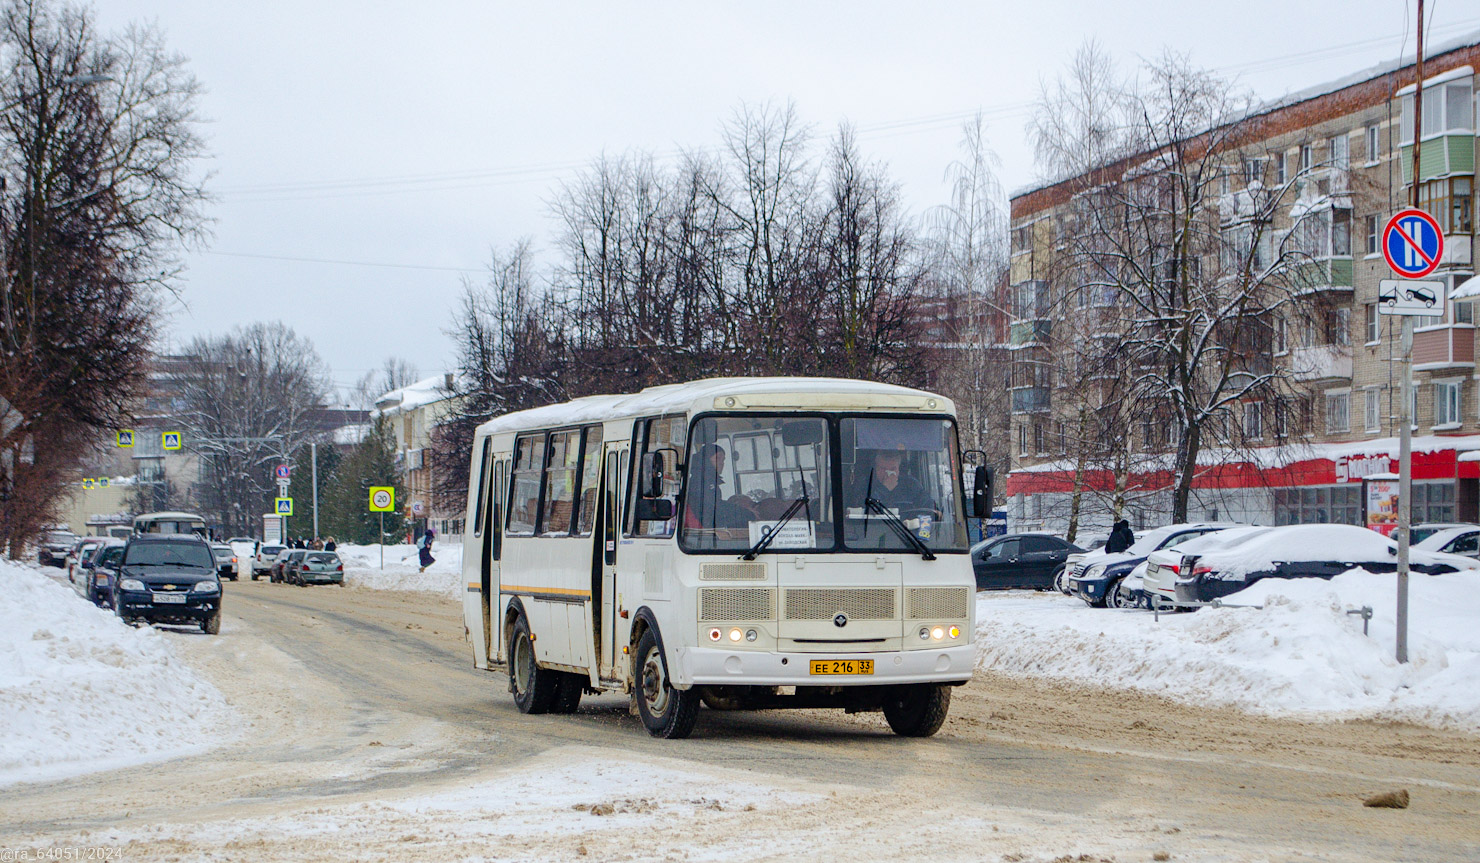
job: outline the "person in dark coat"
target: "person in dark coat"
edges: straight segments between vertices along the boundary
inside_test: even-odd
[[[421,539],[418,543],[419,552],[420,572],[424,572],[426,568],[436,561],[431,554],[431,549],[434,537],[434,530],[428,528]]]
[[[332,552],[337,550],[337,544],[334,537],[330,536],[324,545],[324,550]]]
[[[1135,539],[1127,520],[1122,519],[1114,523],[1112,530],[1105,546],[1105,552],[1110,553],[1117,553],[1125,551],[1134,543]]]

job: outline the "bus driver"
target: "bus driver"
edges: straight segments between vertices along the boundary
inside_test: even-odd
[[[901,512],[918,511],[936,512],[936,505],[920,483],[912,477],[904,474],[901,469],[903,453],[898,451],[876,450],[873,455],[872,466],[855,477],[855,483],[848,503],[850,507],[865,507],[866,498],[871,497],[884,506]]]

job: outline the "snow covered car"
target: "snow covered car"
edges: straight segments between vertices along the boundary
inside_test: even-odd
[[[1118,602],[1119,593],[1116,588],[1121,580],[1127,576],[1155,550],[1172,547],[1201,535],[1239,525],[1220,523],[1189,523],[1161,527],[1145,532],[1125,551],[1111,554],[1103,551],[1088,553],[1075,564],[1075,570],[1068,576],[1069,593],[1079,597],[1092,607],[1106,607],[1107,601]]]
[[[77,536],[69,530],[50,530],[43,538],[39,545],[38,552],[38,564],[45,566],[64,567],[67,554],[78,540]]]
[[[1374,531],[1350,525],[1314,524],[1270,528],[1260,533],[1199,554],[1185,552],[1175,582],[1176,603],[1185,604],[1203,603],[1232,594],[1263,578],[1330,578],[1358,567],[1372,573],[1392,573],[1397,569],[1397,543]],[[1456,555],[1410,549],[1410,567],[1413,572],[1434,575],[1466,571],[1480,571],[1480,562]]]
[[[1175,586],[1184,555],[1205,553],[1232,546],[1275,529],[1270,527],[1236,527],[1197,537],[1177,545],[1152,552],[1147,559],[1141,587],[1148,606],[1158,605],[1164,609],[1176,606],[1176,595]]]
[[[1150,608],[1150,602],[1144,590],[1144,577],[1147,567],[1147,562],[1143,561],[1118,583],[1113,594],[1107,598],[1106,603],[1107,607],[1118,608]]]
[[[114,612],[126,622],[138,622],[197,625],[208,634],[218,634],[220,626],[222,593],[214,556],[208,543],[196,536],[149,534],[133,536],[125,547],[122,560],[113,589]]]
[[[1472,558],[1480,558],[1480,525],[1458,525],[1444,527],[1430,531],[1423,531],[1427,535],[1419,536],[1419,529],[1411,529],[1412,548],[1425,551],[1434,551],[1460,555]]]
[[[1462,523],[1440,522],[1429,522],[1410,526],[1410,542],[1416,545],[1438,532],[1450,529],[1480,529],[1476,524]]]
[[[293,556],[285,566],[285,578],[288,583],[303,586],[310,584],[332,584],[343,585],[344,566],[342,561],[335,552],[307,550]]]

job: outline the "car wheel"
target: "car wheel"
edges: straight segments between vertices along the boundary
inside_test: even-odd
[[[1139,603],[1131,597],[1122,593],[1121,589],[1121,582],[1117,581],[1108,587],[1106,602],[1107,607],[1118,609],[1128,609],[1137,607]]]
[[[510,635],[508,647],[510,686],[516,706],[523,714],[538,714],[548,712],[557,694],[559,672],[540,668],[537,664],[527,621],[522,614],[516,619]]]
[[[1056,590],[1067,595],[1069,592],[1067,578],[1067,565],[1062,565],[1055,570],[1053,575],[1052,586]]]
[[[683,739],[690,735],[696,722],[700,699],[697,689],[678,690],[670,686],[656,630],[649,628],[643,632],[634,655],[634,678],[638,681],[637,700],[638,711],[645,727],[652,736],[667,739]]]
[[[951,687],[943,684],[912,684],[898,687],[887,696],[883,704],[883,713],[892,730],[898,735],[908,737],[930,737],[938,731],[946,719],[951,699]]]
[[[219,609],[217,611],[206,618],[201,622],[200,626],[203,632],[210,635],[214,635],[219,634],[221,623],[221,613]]]

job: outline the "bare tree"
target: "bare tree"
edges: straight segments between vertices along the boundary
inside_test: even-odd
[[[349,395],[350,404],[368,411],[373,408],[377,399],[387,393],[410,385],[420,380],[420,373],[417,367],[405,359],[389,356],[384,361],[381,368],[369,371],[356,382]]]
[[[181,245],[200,238],[206,224],[199,209],[206,198],[194,167],[204,148],[196,129],[195,103],[200,88],[180,57],[167,51],[157,30],[132,27],[117,35],[97,35],[90,10],[41,0],[11,0],[0,13],[0,277],[0,394],[13,412],[0,427],[0,469],[14,505],[0,506],[0,537],[15,555],[22,540],[53,519],[64,483],[58,481],[94,444],[125,421],[143,379],[158,293],[177,271]]]

